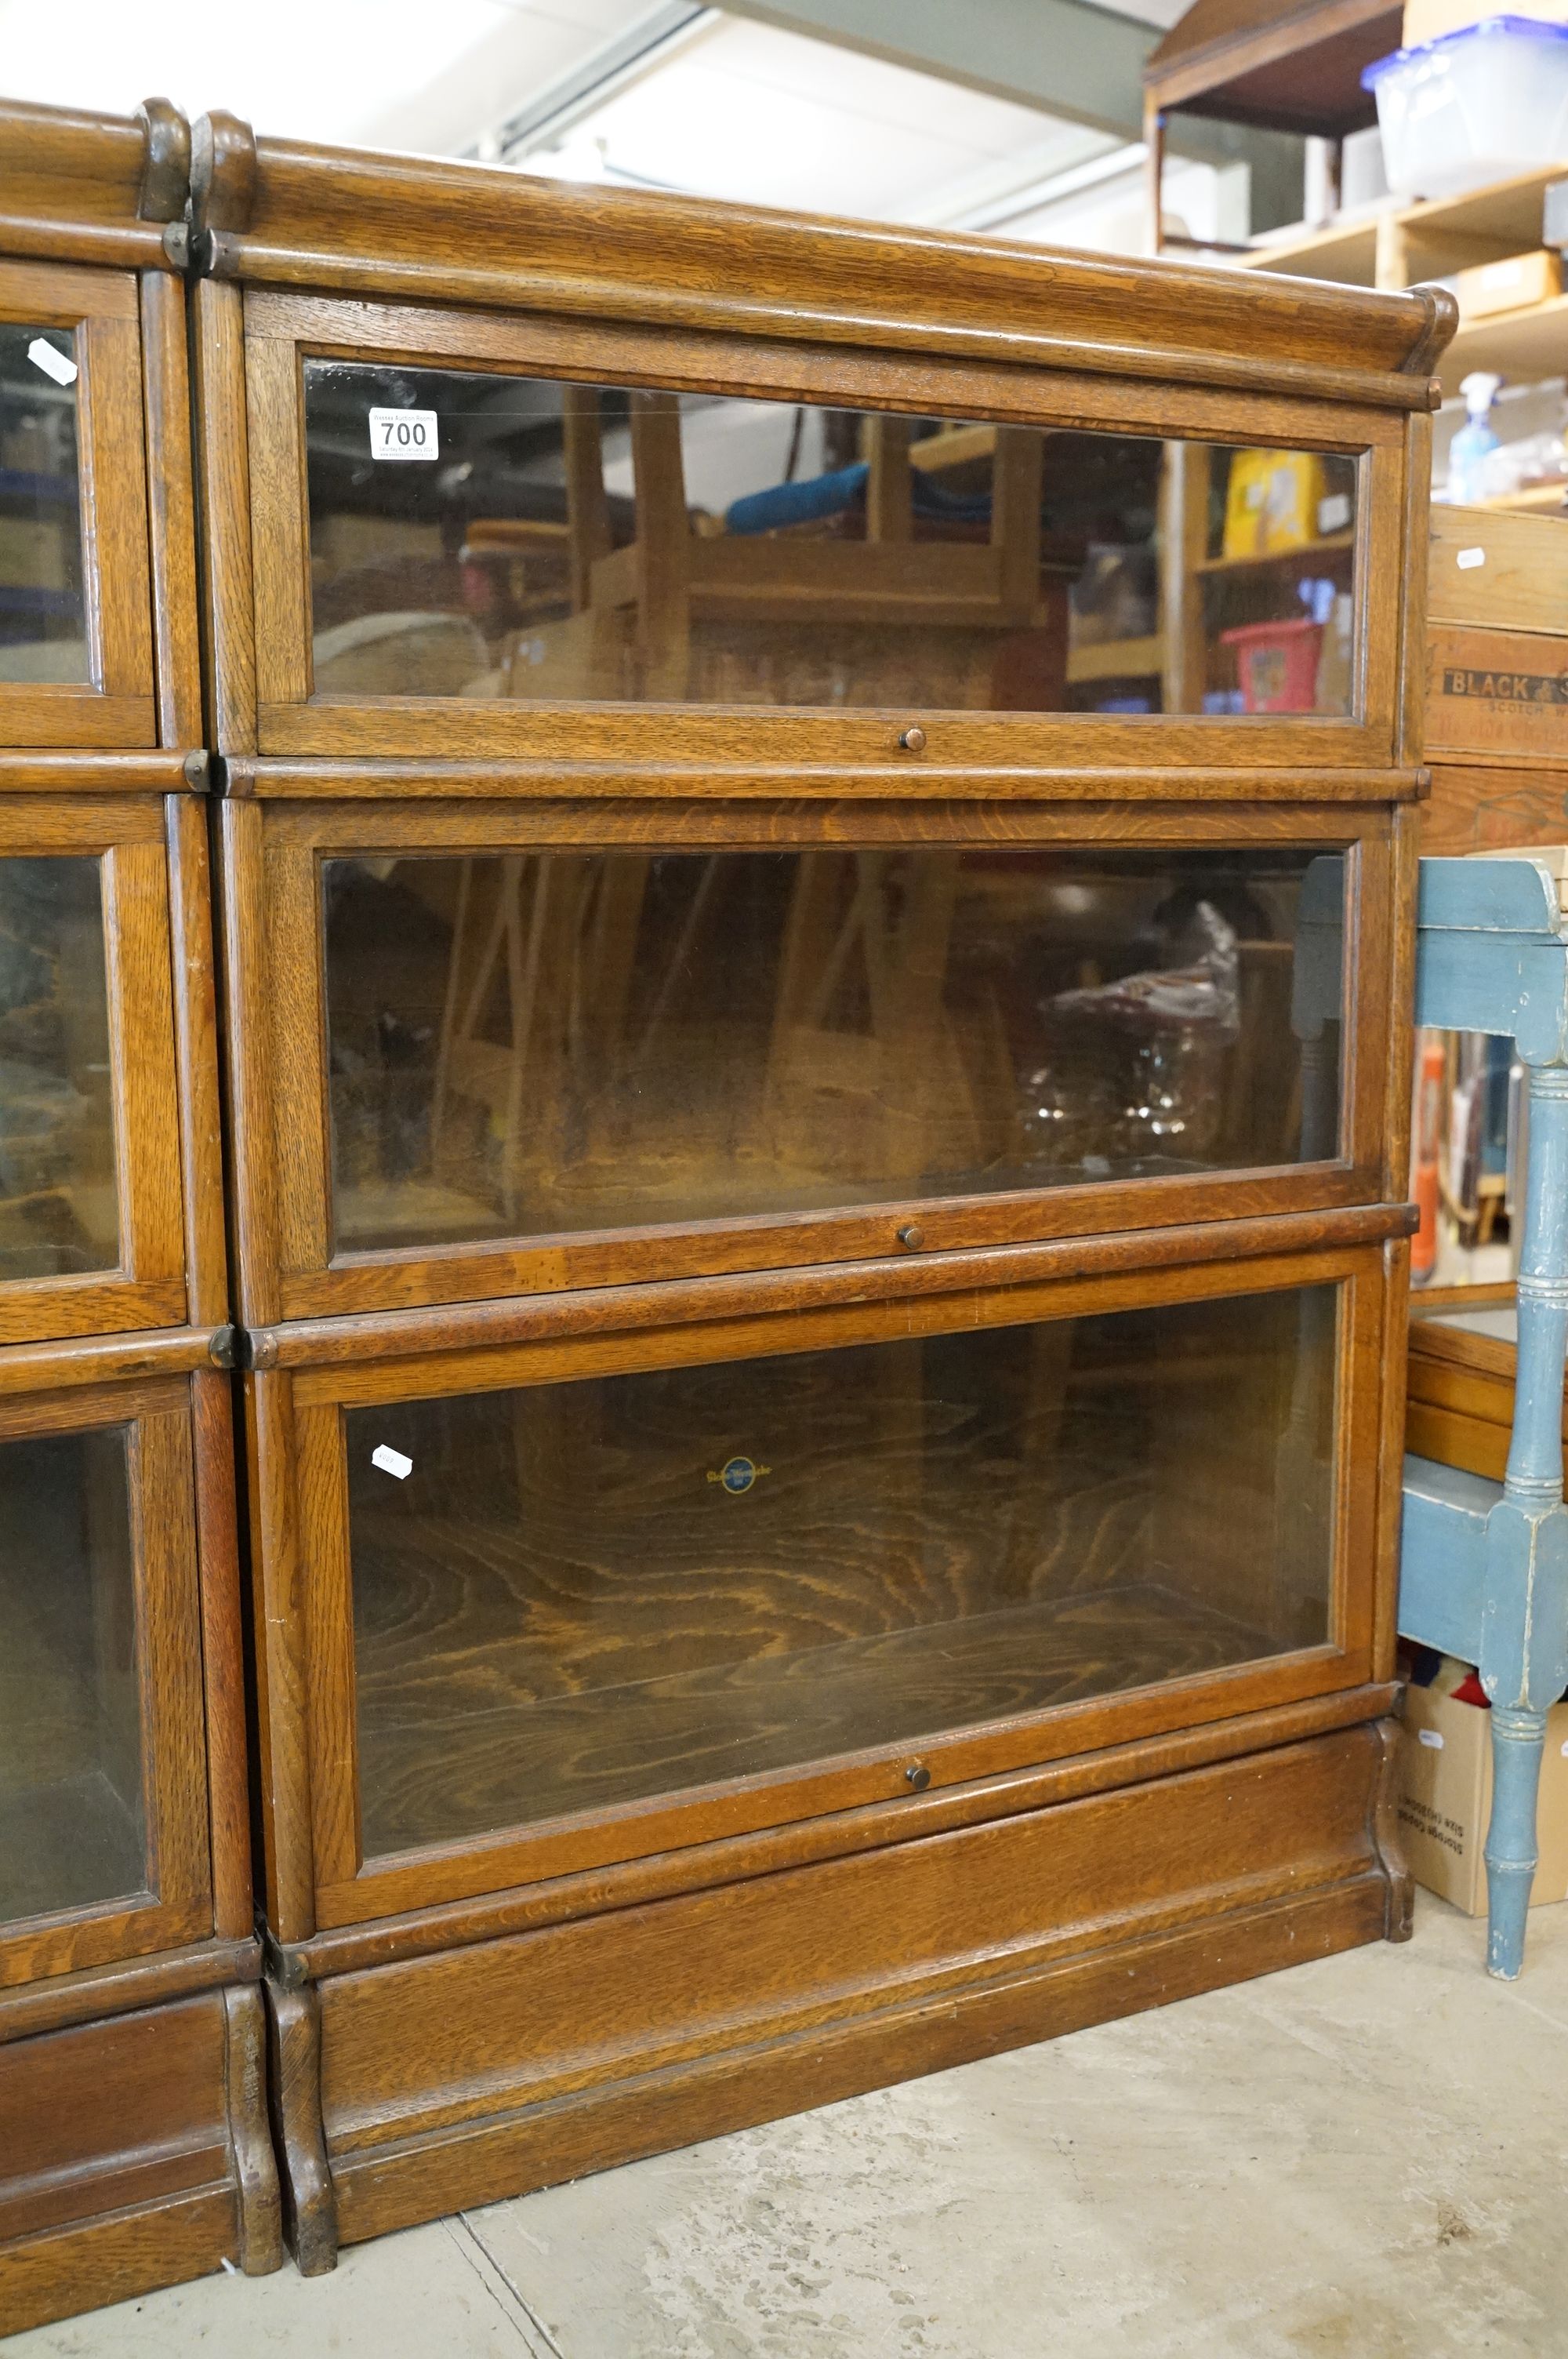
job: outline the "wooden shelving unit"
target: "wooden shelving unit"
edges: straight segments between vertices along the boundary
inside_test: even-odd
[[[1067,657],[1066,676],[1069,685],[1158,677],[1164,669],[1164,642],[1157,634],[1131,638],[1094,643],[1071,649]]]
[[[1526,310],[1490,317],[1461,327],[1440,364],[1438,373],[1445,396],[1456,395],[1463,377],[1474,370],[1492,370],[1513,381],[1539,380],[1568,373],[1568,295]]]
[[[1205,557],[1194,560],[1190,570],[1198,574],[1256,571],[1277,567],[1292,567],[1310,563],[1318,559],[1351,549],[1355,544],[1355,533],[1349,528],[1299,546],[1256,554]]]
[[[1457,195],[1389,207],[1379,212],[1259,245],[1241,260],[1241,267],[1394,291],[1541,246],[1544,192],[1549,183],[1568,175],[1568,159]],[[1455,395],[1463,377],[1473,370],[1492,370],[1514,381],[1545,378],[1568,372],[1568,295],[1542,303],[1465,322],[1442,358],[1438,373],[1445,396]]]
[[[1357,214],[1351,219],[1260,244],[1240,259],[1240,266],[1310,277],[1337,284],[1369,288],[1376,285],[1380,214]]]

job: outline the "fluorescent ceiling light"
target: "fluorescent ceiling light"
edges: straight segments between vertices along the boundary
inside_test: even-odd
[[[662,188],[792,209],[903,221],[947,218],[938,193],[980,178],[1010,192],[1022,180],[1093,158],[1116,142],[1026,106],[800,35],[709,10],[629,64],[607,92],[579,88],[551,118],[542,97],[532,135],[504,143],[507,159],[535,173]]]

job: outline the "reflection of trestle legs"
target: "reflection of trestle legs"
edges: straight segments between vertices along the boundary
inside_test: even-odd
[[[841,856],[803,853],[787,920],[769,1057],[767,1128],[787,1157],[790,1140],[809,1135],[825,1165],[916,1181],[934,1161],[979,1167],[986,1158],[988,1126],[946,1001],[949,945],[962,875],[957,857],[903,864],[892,854],[864,852],[854,854],[854,882],[847,908],[843,905]],[[972,1066],[987,1082],[1000,1077],[1003,1124],[1013,1117],[1011,1066],[1003,1039],[980,1044]]]
[[[451,1132],[460,1100],[484,1107],[497,1151],[501,1208],[510,1221],[519,1217],[525,1143],[547,1161],[564,1152],[565,1140],[548,1136],[546,1125],[611,1077],[622,1050],[647,863],[644,858],[542,853],[464,858],[460,869],[437,1061],[431,1135],[433,1169],[442,1178],[452,1158]],[[505,1000],[505,1024],[498,1038],[489,1033],[498,991]]]

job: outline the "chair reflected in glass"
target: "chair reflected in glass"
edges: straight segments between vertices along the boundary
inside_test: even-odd
[[[1306,877],[1324,871],[1338,929],[1339,864],[1297,853],[1040,852],[544,853],[334,860],[325,864],[324,920],[336,1243],[339,1252],[752,1215],[1264,1167],[1333,1156],[1337,1137],[1338,969],[1335,963],[1313,1136],[1303,1139],[1302,1046],[1292,1025],[1296,915]]]

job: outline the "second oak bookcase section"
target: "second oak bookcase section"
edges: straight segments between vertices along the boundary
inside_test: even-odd
[[[1377,1260],[1366,1252],[1233,1269],[1083,1281],[752,1322],[706,1334],[635,1336],[305,1373],[295,1380],[312,1622],[312,1758],[354,1765],[354,1814],[335,1788],[317,1794],[323,1923],[692,1841],[715,1792],[729,1832],[783,1821],[1298,1695],[1365,1677],[1366,1603],[1347,1604],[1341,1568],[1368,1545],[1374,1479],[1342,1450],[1356,1392],[1376,1383]]]
[[[622,815],[585,816],[580,848],[530,846],[528,814],[496,807],[446,815],[266,808],[269,984],[259,1015],[271,1027],[281,1309],[290,1316],[826,1260],[1211,1218],[1235,1189],[1237,1210],[1300,1208],[1364,1197],[1376,1150],[1349,1093],[1352,971],[1373,1021],[1379,998],[1376,951],[1355,966],[1360,860],[1383,861],[1377,843],[1345,853],[1247,837],[1136,848],[1058,842],[712,849],[639,842]]]

